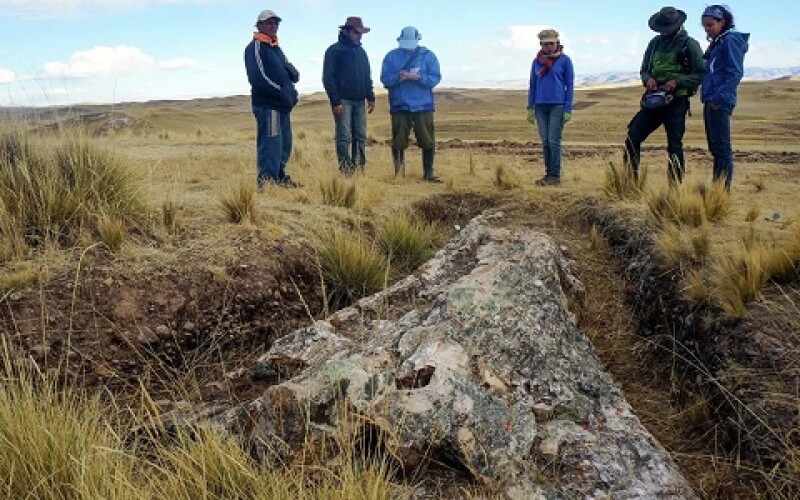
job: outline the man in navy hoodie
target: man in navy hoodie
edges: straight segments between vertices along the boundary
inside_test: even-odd
[[[348,17],[344,25],[340,26],[338,41],[329,47],[325,53],[322,80],[331,105],[335,123],[336,149],[340,171],[350,176],[357,166],[364,170],[366,162],[365,150],[366,140],[366,110],[369,114],[374,110],[375,102],[369,59],[361,44],[362,35],[369,32],[371,28],[365,27],[361,17]]]
[[[252,110],[257,123],[257,161],[258,167],[257,182],[260,189],[267,182],[283,187],[294,187],[298,186],[285,171],[292,147],[292,133],[290,119],[291,111],[298,101],[298,95],[294,85],[299,80],[299,73],[288,60],[279,46],[277,33],[281,19],[273,10],[264,10],[259,14],[256,24],[257,31],[253,35],[253,39],[245,49],[244,60],[251,89]]]

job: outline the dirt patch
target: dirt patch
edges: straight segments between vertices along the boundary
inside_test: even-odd
[[[244,239],[234,243],[240,255],[222,269],[199,268],[190,260],[178,265],[155,269],[122,269],[103,253],[85,256],[87,263],[81,269],[53,276],[38,289],[13,294],[0,312],[0,327],[9,334],[12,341],[45,367],[61,371],[59,375],[88,387],[100,387],[122,396],[139,390],[139,383],[143,383],[154,397],[174,397],[177,384],[193,382],[202,385],[221,377],[220,368],[238,366],[269,348],[274,339],[320,315],[323,304],[316,267],[306,250],[284,242],[268,243],[254,239]],[[221,387],[208,386],[210,392]]]

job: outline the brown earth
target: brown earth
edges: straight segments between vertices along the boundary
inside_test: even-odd
[[[140,382],[163,409],[171,408],[177,395],[184,394],[186,400],[228,404],[247,399],[288,374],[231,378],[225,374],[244,369],[277,338],[323,314],[325,301],[311,251],[287,241],[269,242],[255,236],[243,236],[231,246],[239,250],[223,270],[197,264],[203,260],[188,254],[169,266],[152,269],[119,268],[111,256],[97,249],[82,257],[80,269],[52,276],[36,288],[9,295],[0,313],[0,325],[25,352],[72,383],[104,389],[124,398],[140,395]],[[600,356],[647,427],[673,455],[697,490],[713,496],[755,496],[754,476],[734,471],[725,454],[757,452],[763,456],[775,446],[735,438],[735,426],[726,425],[739,410],[708,382],[729,360],[761,367],[785,363],[766,340],[782,334],[780,327],[755,314],[748,322],[728,322],[711,309],[697,310],[685,302],[676,274],[657,259],[647,228],[602,203],[576,200],[569,192],[555,191],[548,201],[529,201],[470,193],[440,195],[418,202],[415,208],[424,219],[442,221],[452,228],[488,208],[505,211],[509,224],[535,229],[551,235],[577,263],[579,275],[587,287],[587,306],[579,325],[591,337]],[[691,401],[691,395],[701,390],[712,394],[715,430],[688,428],[678,417]],[[448,140],[442,147],[470,147],[482,152],[534,154],[533,143],[468,143]],[[592,248],[587,228],[597,224],[610,243],[609,250]],[[798,418],[790,416],[758,415],[775,425],[796,426]],[[769,155],[772,162],[797,153],[751,152],[742,159],[757,162],[761,155]],[[672,338],[697,356],[688,361],[665,341]],[[565,154],[593,154],[613,148],[592,146],[585,149],[572,147]],[[745,386],[738,396],[756,395],[759,389]],[[752,331],[762,332],[763,344],[753,339]],[[784,370],[781,376],[799,377]],[[692,364],[698,359],[704,370]]]

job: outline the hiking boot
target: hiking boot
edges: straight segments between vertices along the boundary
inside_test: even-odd
[[[545,176],[534,183],[538,186],[556,186],[560,185],[561,181],[560,182],[560,177],[550,176]]]
[[[422,150],[423,168],[423,178],[425,181],[438,183],[442,182],[439,178],[434,175],[434,167],[435,149],[433,148]]]

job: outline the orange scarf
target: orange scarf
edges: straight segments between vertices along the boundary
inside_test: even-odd
[[[258,32],[253,33],[253,39],[267,44],[273,47],[278,47],[279,45],[277,36],[273,38],[268,35]]]

